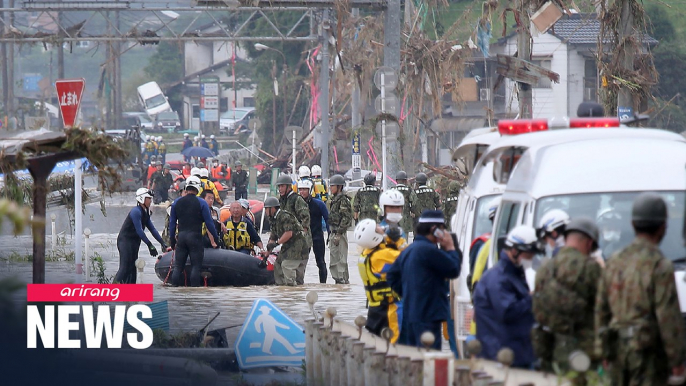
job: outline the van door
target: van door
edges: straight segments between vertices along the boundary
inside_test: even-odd
[[[491,251],[489,257],[489,262],[488,266],[491,267],[498,261],[501,250],[508,233],[511,229],[520,224],[520,215],[522,204],[521,202],[503,201],[496,216],[496,220],[494,225],[493,240],[491,244]]]

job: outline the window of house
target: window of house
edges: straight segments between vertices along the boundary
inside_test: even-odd
[[[255,101],[253,97],[244,97],[243,100],[243,106],[246,107],[255,107]]]
[[[552,70],[552,58],[539,58],[531,61],[534,64],[549,70]],[[545,77],[541,77],[536,85],[534,85],[534,88],[552,88],[552,82],[549,78]]]
[[[192,117],[195,118],[200,118],[200,109],[199,105],[195,104],[193,105],[192,106]]]
[[[597,101],[597,87],[598,81],[597,74],[598,72],[595,60],[585,60],[584,73],[584,101]]]

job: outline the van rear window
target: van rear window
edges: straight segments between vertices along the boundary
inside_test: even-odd
[[[146,109],[151,109],[162,105],[166,102],[166,98],[161,94],[159,94],[155,96],[150,98],[145,101],[146,105]]]

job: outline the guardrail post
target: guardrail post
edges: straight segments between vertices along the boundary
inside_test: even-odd
[[[469,366],[456,366],[455,371],[455,385],[460,386],[466,386],[471,384],[470,371],[471,370]]]
[[[330,358],[331,354],[329,350],[329,345],[328,343],[330,330],[328,326],[322,325],[319,329],[320,339],[319,344],[320,348],[321,368],[321,378],[325,385],[330,385],[330,369],[331,371]]]
[[[364,367],[364,352],[365,344],[358,340],[354,340],[352,344],[352,356],[351,354],[352,363],[349,367],[348,374],[348,386],[365,386]]]
[[[330,360],[330,364],[331,368],[330,375],[331,376],[330,383],[332,385],[340,385],[341,361],[341,352],[339,343],[339,339],[342,333],[338,331],[331,331],[329,335],[329,346],[331,354]]]
[[[305,358],[306,364],[306,385],[314,385],[315,383],[314,371],[315,365],[314,367],[313,352],[314,348],[313,339],[314,319],[307,319],[305,322],[305,327],[306,347],[305,351],[306,359]]]
[[[423,359],[413,359],[410,361],[409,372],[408,385],[414,385],[419,386],[423,384],[423,366],[424,362]]]
[[[347,385],[347,363],[348,345],[349,337],[345,336],[341,333],[338,337],[339,357],[340,364],[339,381],[339,385]]]
[[[363,349],[363,366],[364,380],[366,385],[375,386],[373,373],[374,369],[372,365],[373,357],[374,352],[376,351],[376,347],[367,346],[365,345]]]
[[[387,385],[393,385],[404,384],[403,380],[398,378],[398,367],[399,359],[397,355],[387,354],[385,356],[385,369],[387,380]]]
[[[53,212],[50,216],[51,218],[51,249],[54,255],[57,246],[57,242],[56,223],[56,216]]]
[[[322,338],[321,333],[323,327],[323,323],[319,322],[314,322],[312,326],[312,361],[314,384],[320,384],[323,380],[322,360],[321,343]]]
[[[454,377],[454,355],[451,353],[446,353],[433,352],[424,354],[423,379],[423,386],[452,386]]]

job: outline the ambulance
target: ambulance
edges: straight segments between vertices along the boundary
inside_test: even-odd
[[[665,130],[620,127],[619,120],[614,118],[581,118],[569,120],[569,128],[562,129],[550,127],[546,121],[500,121],[501,128],[507,127],[516,132],[530,132],[517,137],[517,142],[528,141],[528,146],[492,149],[482,157],[482,162],[492,162],[494,166],[494,180],[506,185],[492,231],[498,242],[492,244],[489,259],[489,268],[496,263],[506,235],[513,227],[522,224],[538,227],[541,217],[551,209],[562,209],[572,217],[585,216],[595,219],[600,229],[599,244],[604,260],[633,241],[634,234],[631,224],[631,210],[634,198],[642,192],[653,191],[662,195],[668,206],[669,216],[666,235],[660,246],[665,256],[675,263],[676,281],[682,313],[686,312],[686,284],[683,279],[686,268],[686,249],[682,235],[686,195],[686,139],[682,136]],[[534,267],[526,272],[530,288],[534,288],[535,270],[545,257],[537,255]],[[532,127],[536,127],[539,132],[531,133]]]

